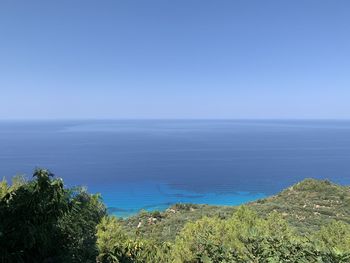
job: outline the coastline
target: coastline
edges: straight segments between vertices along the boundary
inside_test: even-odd
[[[123,189],[111,187],[105,187],[100,190],[103,200],[107,207],[109,214],[122,218],[127,218],[135,215],[142,211],[152,212],[153,211],[163,211],[176,204],[192,204],[199,205],[222,206],[235,206],[247,203],[268,197],[268,195],[263,193],[257,193],[240,191],[220,193],[209,192],[205,193],[199,193],[171,188],[170,186],[150,183],[146,183],[142,184],[124,185]]]

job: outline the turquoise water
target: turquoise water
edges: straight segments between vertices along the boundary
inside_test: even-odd
[[[64,179],[67,186],[82,185],[87,186],[90,191],[101,193],[111,213],[122,216],[129,215],[143,209],[163,209],[172,204],[179,202],[203,203],[222,205],[235,205],[273,194],[307,177],[326,179],[343,184],[350,184],[350,121],[281,121],[207,120],[110,120],[88,121],[0,121],[0,177],[8,177],[20,173],[30,176],[35,167],[45,167]]]
[[[139,183],[133,182],[120,185],[105,186],[102,188],[104,201],[109,206],[109,212],[124,217],[137,213],[140,209],[151,210],[164,210],[173,204],[178,203],[193,203],[200,204],[223,205],[237,205],[265,197],[265,194],[259,193],[241,192],[219,193],[211,192],[199,193],[178,189],[172,188],[165,184],[159,184],[159,182],[147,182]]]

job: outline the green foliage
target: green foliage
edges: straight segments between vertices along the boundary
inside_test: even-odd
[[[9,189],[8,184],[5,178],[4,177],[2,181],[0,181],[0,197],[1,199],[8,193]]]
[[[80,188],[69,191],[70,201],[69,203],[70,207],[70,211],[60,218],[58,224],[62,232],[64,241],[62,245],[66,251],[66,255],[72,262],[94,262],[98,252],[96,245],[96,226],[106,214],[105,206],[101,203],[101,199],[99,195],[92,195],[87,193],[85,189]]]
[[[173,252],[173,256],[177,262],[200,262],[205,259],[207,260],[216,258],[217,261],[220,258],[224,259],[228,256],[227,252],[223,246],[222,237],[221,235],[223,230],[221,219],[205,217],[197,221],[188,223],[179,234],[176,238],[174,247]]]
[[[33,176],[33,180],[27,181],[22,177],[15,177],[10,186],[5,180],[0,182],[0,263],[25,262],[57,262],[139,263],[276,263],[280,262],[299,263],[350,263],[350,226],[347,222],[347,216],[350,212],[348,188],[334,185],[327,181],[306,180],[284,191],[276,196],[238,207],[219,207],[200,205],[183,204],[175,205],[163,212],[157,211],[150,212],[144,211],[138,215],[125,220],[106,215],[106,210],[99,195],[91,195],[83,188],[65,189],[61,179],[54,179],[49,170],[37,169]],[[322,225],[316,232],[316,225]],[[303,231],[310,226],[311,231]]]
[[[254,209],[261,216],[265,216],[274,211],[275,211],[282,215],[287,220],[289,224],[295,227],[298,232],[303,233],[311,233],[317,231],[325,224],[334,220],[350,223],[350,190],[348,186],[342,186],[331,183],[327,181],[310,179],[306,179],[288,188],[277,195],[264,199],[264,202],[253,202],[247,205]]]
[[[17,189],[26,183],[26,180],[24,176],[21,175],[17,175],[12,178],[12,183],[13,184],[9,185],[4,177],[2,181],[0,181],[0,198],[6,197],[5,196],[5,195]]]
[[[208,217],[217,217],[223,219],[230,218],[236,209],[235,207],[223,206],[196,205],[188,204],[178,204],[168,208],[164,211],[160,212],[160,216],[154,217],[153,212],[142,211],[135,215],[121,221],[121,223],[126,232],[134,236],[139,235],[144,238],[156,240],[158,242],[172,242],[187,222],[193,222],[207,216]],[[149,222],[151,218],[156,218],[157,220],[153,222]],[[137,228],[140,222],[142,226]]]
[[[173,257],[176,262],[256,262],[263,263],[292,262],[296,263],[321,262],[327,263],[334,262],[348,262],[350,247],[342,240],[341,235],[346,237],[349,225],[344,226],[343,223],[329,226],[316,235],[321,236],[328,233],[335,227],[334,237],[329,240],[325,238],[329,242],[333,242],[331,247],[329,243],[320,249],[317,244],[304,236],[298,235],[278,213],[272,213],[266,218],[261,218],[252,210],[245,207],[240,207],[231,219],[221,220],[217,218],[204,218],[193,223],[187,223],[176,239],[173,251]]]
[[[0,231],[1,235],[0,244],[2,261],[7,262],[42,262],[49,259],[54,260],[61,256],[60,251],[56,249],[56,241],[60,239],[61,234],[58,227],[58,219],[68,211],[68,200],[64,190],[62,181],[58,179],[51,180],[52,175],[46,170],[36,170],[34,174],[35,180],[12,191],[8,191],[6,195],[0,200]]]
[[[6,186],[6,192],[2,197],[0,201],[0,262],[93,262],[97,254],[97,250],[95,247],[95,228],[101,218],[105,213],[104,207],[96,196],[91,196],[81,191],[73,192],[64,188],[62,179],[53,179],[53,175],[48,170],[42,169],[38,169],[34,172],[33,180],[26,182],[22,180],[15,180],[11,187]]]
[[[116,217],[104,217],[101,221],[97,228],[97,246],[99,251],[98,262],[104,263],[107,262],[118,262],[123,252],[123,248],[124,244],[128,239],[122,228],[118,222]]]
[[[117,262],[126,263],[137,263],[148,262],[152,263],[163,262],[168,262],[168,258],[170,246],[167,244],[158,244],[150,240],[134,239],[128,237],[115,217],[105,217],[97,227],[97,238],[98,236],[97,244],[99,251],[99,255],[96,262],[103,263],[113,263]]]
[[[323,249],[330,249],[335,253],[340,252],[338,253],[346,252],[350,251],[350,225],[340,221],[332,221],[321,228],[320,231],[316,232],[313,238]]]
[[[323,181],[311,179],[307,179],[283,191],[277,195],[246,204],[261,217],[266,217],[271,213],[276,212],[287,221],[289,225],[294,227],[295,230],[301,234],[313,233],[317,231],[325,224],[334,220],[350,223],[350,188],[346,186],[342,186],[330,183],[329,181]],[[121,222],[127,232],[133,234],[137,225],[142,221],[142,226],[139,230],[140,235],[146,238],[151,238],[160,241],[174,241],[175,238],[187,222],[195,221],[204,217],[218,217],[222,219],[226,219],[230,218],[237,208],[232,206],[214,206],[204,205],[178,204],[171,207],[165,211],[159,213],[162,214],[154,224],[149,224],[148,219],[153,216],[147,211],[127,218]]]

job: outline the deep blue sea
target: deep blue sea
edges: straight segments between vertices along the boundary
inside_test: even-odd
[[[30,177],[35,167],[46,167],[64,180],[67,186],[84,185],[92,192],[99,192],[112,213],[121,216],[129,215],[143,209],[163,209],[176,202],[184,202],[226,205],[235,205],[273,194],[307,177],[329,179],[337,183],[350,184],[350,121],[324,121],[228,120],[102,120],[82,121],[0,121],[0,177],[10,177],[17,174],[24,174]]]

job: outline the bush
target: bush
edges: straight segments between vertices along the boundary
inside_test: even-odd
[[[130,263],[139,263],[148,262],[153,263],[162,262],[167,263],[170,246],[166,244],[161,245],[151,241],[150,240],[134,239],[129,238],[127,234],[123,230],[118,221],[115,217],[111,216],[112,217],[104,217],[101,222],[97,227],[97,245],[99,252],[97,259],[97,263],[113,263],[117,262]]]
[[[39,169],[34,172],[33,180],[14,185],[10,187],[6,186],[6,192],[2,197],[0,201],[0,252],[1,262],[78,262],[94,262],[97,255],[95,229],[100,220],[105,213],[105,209],[98,196],[92,196],[83,191],[74,191],[64,188],[62,179],[53,179],[53,175],[47,170]],[[4,190],[4,184],[2,184],[2,193]]]
[[[159,223],[146,227],[152,231],[162,226],[165,221],[173,218],[172,223],[179,227],[178,221],[188,221],[172,243],[167,243],[140,236],[141,230],[135,233],[125,232],[125,226],[115,217],[106,215],[106,210],[99,195],[92,195],[82,188],[65,189],[61,179],[55,179],[49,171],[41,169],[35,171],[33,180],[27,181],[18,176],[10,186],[4,179],[0,184],[0,263],[47,262],[62,262],[73,263],[77,262],[120,263],[224,263],[245,263],[249,262],[270,263],[280,262],[299,263],[341,263],[350,262],[350,225],[340,221],[332,221],[317,232],[306,235],[299,235],[277,211],[262,217],[246,206],[238,207],[232,215],[205,217],[195,221],[192,217],[182,217],[196,213],[192,208],[199,207],[188,204],[178,205],[173,208],[182,209],[180,213],[166,214],[157,211],[143,213],[141,218],[147,220],[150,216],[161,219]],[[308,189],[318,184],[313,180],[307,180],[297,186],[302,189]],[[321,181],[319,188],[329,192],[333,186]],[[288,210],[288,214],[297,213],[293,210]],[[200,216],[206,215],[198,209]]]

